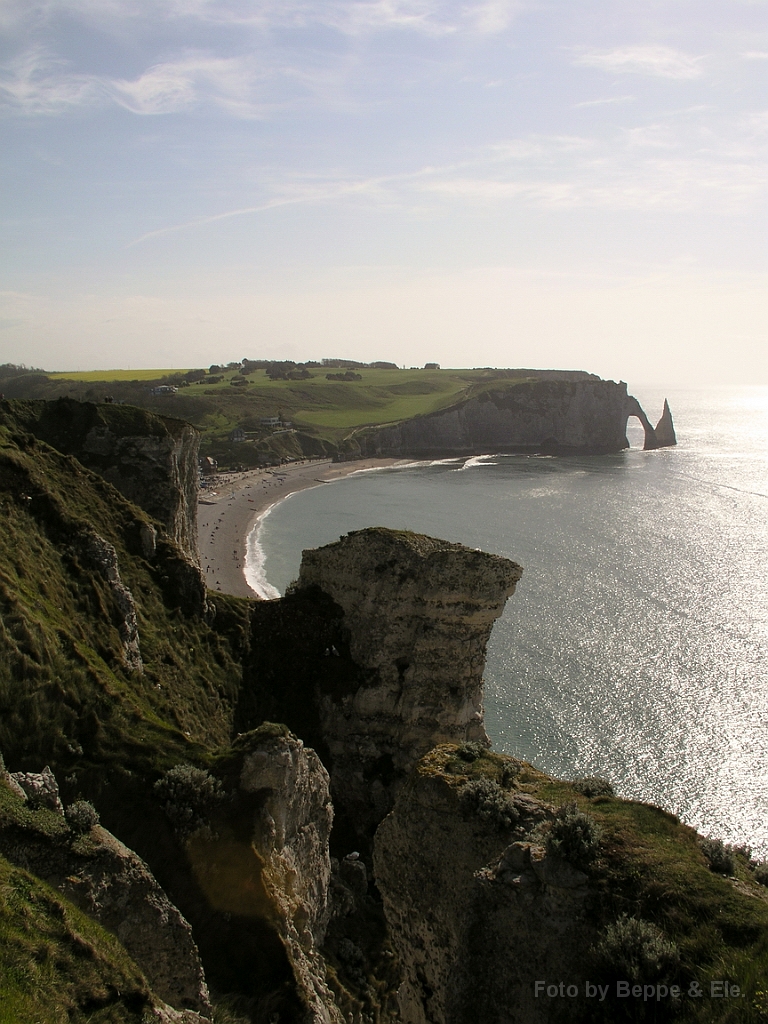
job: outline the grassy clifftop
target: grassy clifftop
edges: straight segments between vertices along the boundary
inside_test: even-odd
[[[162,372],[142,371],[93,371],[78,373],[13,372],[0,366],[0,389],[10,398],[49,399],[68,397],[98,403],[107,398],[189,421],[203,433],[201,453],[218,458],[222,465],[253,464],[265,453],[294,457],[330,454],[359,428],[392,423],[439,411],[491,388],[506,388],[522,381],[546,376],[559,379],[585,378],[590,375],[577,371],[542,371],[523,369],[390,369],[355,367],[355,380],[329,380],[326,375],[333,368],[312,366],[301,379],[276,379],[262,367],[244,374],[239,363],[213,372],[195,371]],[[279,416],[291,422],[290,432],[277,434],[260,420]],[[230,444],[230,433],[238,427],[249,435],[246,444]],[[179,387],[174,394],[153,394],[153,387],[165,383]]]

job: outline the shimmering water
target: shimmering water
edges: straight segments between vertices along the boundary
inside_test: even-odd
[[[646,453],[636,449],[608,457],[537,458],[495,455],[365,473],[291,496],[265,517],[259,536],[267,579],[281,591],[297,575],[301,549],[327,543],[351,530],[373,525],[412,529],[508,556],[524,565],[524,576],[492,634],[486,673],[486,723],[495,746],[562,776],[597,774],[612,780],[621,794],[664,805],[703,831],[768,852],[768,387],[668,393],[679,439],[678,448]],[[637,395],[652,420],[659,418],[664,394],[646,389]],[[630,420],[630,441],[639,447],[643,437]]]

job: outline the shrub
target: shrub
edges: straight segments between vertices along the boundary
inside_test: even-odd
[[[701,838],[699,842],[699,846],[707,859],[711,870],[717,873],[733,875],[735,871],[735,852],[733,847],[719,839],[709,838]]]
[[[768,862],[763,861],[757,863],[754,867],[754,876],[756,881],[760,884],[768,887]]]
[[[155,784],[154,789],[164,805],[165,812],[175,829],[182,835],[188,835],[207,824],[208,816],[218,802],[224,798],[220,782],[207,771],[187,764],[180,764],[168,770]]]
[[[676,947],[655,924],[625,914],[607,928],[593,951],[600,969],[619,978],[635,983],[656,981],[671,974],[679,963],[679,953]]]
[[[614,788],[611,783],[604,779],[591,776],[574,779],[572,784],[577,791],[586,797],[591,798],[601,796],[614,796]]]
[[[458,745],[457,753],[460,758],[468,762],[473,762],[481,757],[485,749],[483,745],[477,741],[465,741]]]
[[[521,765],[516,762],[506,762],[501,771],[500,782],[503,787],[509,787],[513,783],[520,773],[521,769]]]
[[[462,787],[460,793],[460,802],[463,809],[476,815],[500,829],[511,828],[519,819],[519,813],[513,801],[496,782],[484,777],[471,780]]]
[[[95,826],[99,824],[100,817],[92,803],[85,800],[79,800],[70,805],[65,811],[65,818],[72,832],[81,835],[88,833]]]
[[[573,803],[562,807],[556,813],[550,827],[546,842],[548,851],[565,859],[575,866],[581,868],[588,866],[596,857],[599,849],[601,830],[591,817],[578,810],[577,804]]]

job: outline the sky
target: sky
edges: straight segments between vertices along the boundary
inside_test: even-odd
[[[582,368],[609,378],[652,384],[768,384],[768,0],[0,0],[0,360],[55,370],[200,366],[245,358],[392,360],[402,365]]]

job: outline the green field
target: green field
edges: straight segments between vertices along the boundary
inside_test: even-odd
[[[298,380],[270,378],[263,367],[244,375],[239,372],[240,364],[233,364],[212,374],[208,371],[144,369],[47,373],[43,371],[4,372],[1,389],[8,398],[54,399],[64,397],[99,403],[107,400],[132,405],[191,422],[203,433],[201,452],[218,460],[220,466],[255,465],[270,454],[278,459],[333,455],[340,446],[346,450],[356,447],[350,436],[363,427],[391,424],[446,408],[489,386],[514,383],[528,376],[525,371],[489,369],[386,369],[358,366],[353,369],[362,379],[349,381],[327,380],[327,374],[341,372],[337,367],[308,367],[310,376]],[[277,434],[260,421],[275,416],[291,422],[291,433]],[[173,393],[157,395],[151,393],[157,384],[173,384],[179,389]],[[237,427],[248,434],[246,443],[233,443],[229,437]]]

